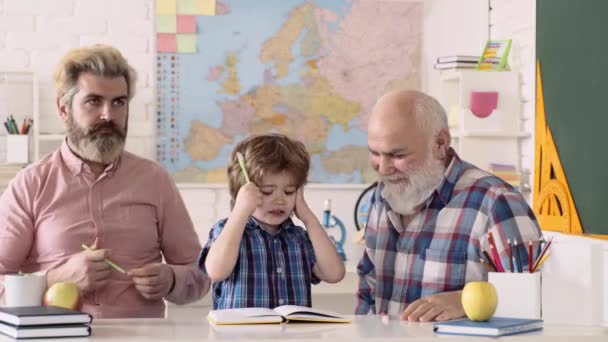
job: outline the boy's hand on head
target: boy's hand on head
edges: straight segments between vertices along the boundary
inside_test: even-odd
[[[233,210],[235,212],[239,212],[247,215],[251,215],[257,207],[262,205],[262,194],[256,184],[251,182],[242,186],[238,191]]]
[[[305,223],[307,219],[311,217],[311,214],[314,218],[314,214],[309,207],[304,198],[304,192],[303,187],[298,188],[296,193],[295,208],[295,213],[298,218]]]

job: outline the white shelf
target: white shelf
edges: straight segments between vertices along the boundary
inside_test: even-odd
[[[42,133],[39,135],[39,139],[42,141],[47,141],[62,140],[65,138],[65,134],[48,134]]]
[[[450,129],[451,136],[456,138],[461,137],[472,137],[495,138],[526,138],[531,136],[530,133],[525,132],[521,131],[465,131]]]

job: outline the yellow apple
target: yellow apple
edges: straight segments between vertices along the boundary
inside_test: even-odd
[[[466,315],[471,321],[487,321],[492,317],[496,309],[498,302],[498,298],[496,288],[489,282],[481,281],[483,282],[468,282],[463,289],[461,301]]]
[[[57,306],[76,310],[80,310],[82,306],[82,303],[79,289],[76,284],[69,282],[58,282],[49,287],[45,294],[43,298],[43,305],[48,306]]]

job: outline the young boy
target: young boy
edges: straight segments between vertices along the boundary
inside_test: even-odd
[[[343,279],[345,271],[344,265],[321,224],[304,200],[303,187],[306,183],[310,164],[310,158],[303,144],[280,134],[268,134],[250,137],[239,143],[232,152],[228,170],[229,186],[233,207],[228,218],[220,220],[211,230],[209,239],[200,256],[199,267],[213,280],[213,309],[252,307],[272,308],[282,305],[297,305],[311,307],[311,283],[327,282],[335,283]],[[244,157],[246,171],[252,182],[248,182],[238,161],[237,153],[241,153]],[[293,212],[304,224],[306,230],[294,224],[290,217]]]

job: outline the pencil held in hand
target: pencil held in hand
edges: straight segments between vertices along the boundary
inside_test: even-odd
[[[126,273],[126,271],[120,266],[113,262],[107,258],[104,258],[104,261],[110,266],[119,272],[124,273]],[[95,249],[86,245],[87,244],[82,244],[82,248],[85,250],[90,251],[94,251]]]
[[[236,152],[236,155],[240,166],[245,177],[247,183],[250,183],[250,179],[246,168],[243,154],[240,152]]]

